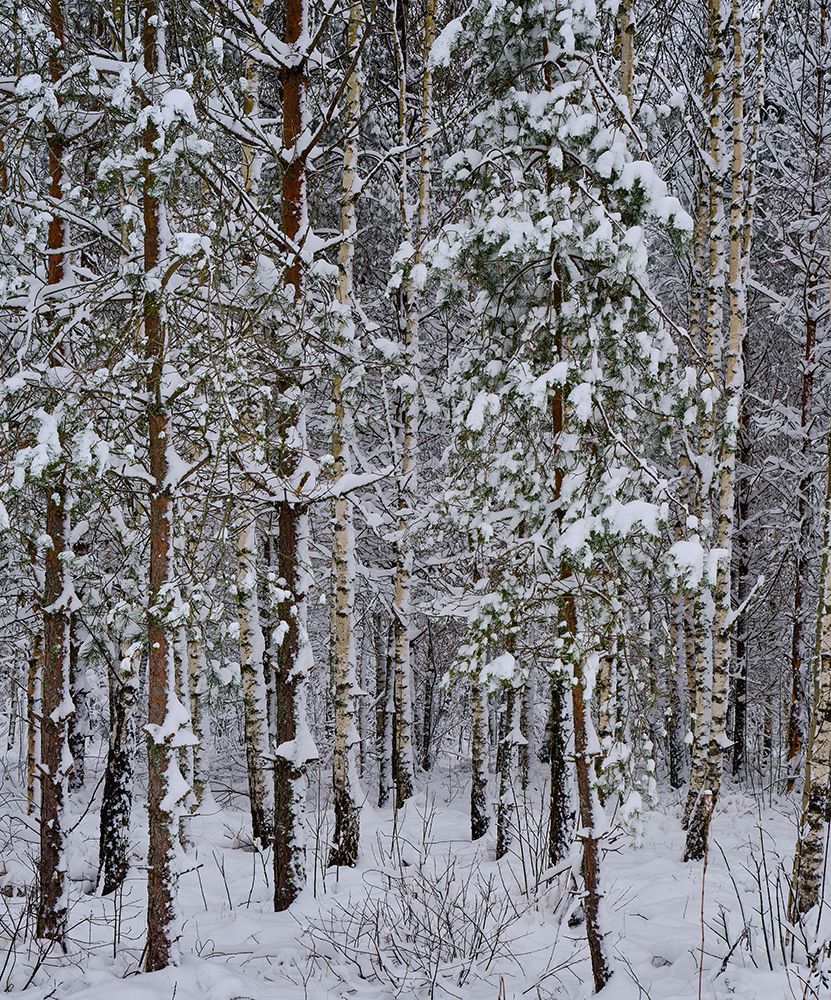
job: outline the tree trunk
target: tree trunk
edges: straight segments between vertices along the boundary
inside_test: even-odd
[[[36,936],[49,939],[64,947],[67,928],[66,868],[64,854],[64,807],[71,764],[67,742],[69,719],[73,711],[70,689],[70,619],[75,600],[69,565],[69,512],[66,506],[67,473],[62,461],[46,477],[46,531],[49,541],[45,554],[45,579],[42,606],[44,629],[40,719],[40,816],[39,897]],[[64,280],[66,263],[64,250],[68,243],[68,225],[63,217],[56,213],[51,216],[47,238],[47,285],[56,287]],[[49,192],[54,204],[60,204],[64,197],[64,158],[66,151],[63,137],[56,128],[47,125]],[[57,84],[63,74],[64,40],[63,11],[59,0],[52,0],[50,7],[51,30],[58,43],[50,52],[49,63],[51,80]],[[57,366],[64,362],[60,332],[50,353],[50,365]]]
[[[569,770],[566,758],[567,739],[566,694],[569,679],[560,671],[556,671],[551,677],[551,702],[549,732],[548,740],[549,744],[548,757],[550,765],[550,804],[548,850],[549,863],[555,868],[564,861],[568,854],[571,843],[572,822],[569,789]]]
[[[73,763],[69,778],[69,790],[74,791],[83,787],[85,778],[86,747],[89,734],[89,717],[87,697],[87,678],[85,666],[79,663],[79,642],[77,634],[78,615],[73,613],[70,617],[70,689],[75,711],[69,719],[68,744]]]
[[[600,992],[611,977],[612,970],[605,943],[605,935],[600,922],[600,913],[603,896],[601,881],[598,824],[602,810],[592,787],[593,760],[594,754],[589,736],[591,720],[586,703],[582,663],[576,657],[572,662],[572,712],[580,822],[578,837],[582,845],[582,872],[584,888],[584,907],[587,939],[591,961],[595,991]],[[573,595],[569,593],[564,597],[564,619],[568,636],[573,644],[577,631],[576,609]]]
[[[470,804],[471,836],[472,842],[480,839],[487,833],[490,825],[489,782],[488,768],[489,752],[487,695],[475,676],[471,676],[470,683],[471,727],[471,800]]]
[[[437,680],[438,680],[433,641],[433,624],[428,620],[427,627],[427,652],[422,703],[423,707],[421,731],[422,735],[421,750],[421,768],[425,773],[431,771],[434,763],[435,749],[433,745],[434,725],[434,704]]]
[[[39,777],[41,698],[41,681],[43,665],[43,632],[38,632],[33,636],[31,652],[27,665],[26,707],[27,713],[26,767],[27,783],[27,815],[33,815],[35,811]]]
[[[149,116],[143,132],[142,205],[144,228],[144,273],[143,322],[148,369],[146,385],[149,465],[152,484],[150,490],[150,555],[147,624],[148,658],[148,722],[146,726],[148,763],[148,820],[149,830],[147,936],[145,963],[147,972],[162,969],[176,959],[175,946],[179,931],[176,916],[176,891],[180,804],[191,792],[179,770],[176,746],[182,746],[181,706],[176,696],[177,676],[174,652],[175,635],[168,616],[174,600],[173,531],[174,504],[169,479],[168,449],[173,444],[173,428],[163,375],[166,357],[166,330],[162,320],[161,274],[166,260],[167,225],[165,207],[157,194],[155,173],[159,135],[154,119]],[[149,78],[146,102],[152,103],[164,65],[163,34],[159,29],[165,15],[157,0],[143,0],[143,61]]]
[[[376,669],[375,680],[375,744],[378,763],[378,805],[380,809],[388,804],[392,785],[391,691],[390,678],[391,659],[384,638],[384,625],[381,613],[374,616]]]
[[[275,682],[274,859],[274,906],[278,912],[290,907],[306,882],[304,813],[306,764],[317,756],[305,717],[305,682],[312,665],[312,650],[306,630],[309,557],[308,552],[308,513],[299,495],[289,499],[290,483],[305,444],[305,427],[302,400],[293,404],[282,420],[280,447],[282,473],[286,482],[287,498],[279,502],[278,576],[288,595],[280,604],[278,617],[283,634],[279,646]],[[306,124],[307,54],[302,52],[308,38],[308,0],[287,0],[285,7],[284,43],[303,54],[282,73],[283,139],[287,160],[282,179],[281,203],[283,232],[292,243],[301,244],[307,232],[306,167],[305,153],[298,144]],[[292,258],[284,274],[284,283],[299,310],[302,295],[302,261],[299,253]]]
[[[130,826],[133,792],[133,765],[136,749],[136,728],[135,717],[138,698],[138,668],[141,658],[141,646],[124,644],[116,652],[116,662],[110,669],[110,721],[109,740],[100,818],[98,881],[104,896],[116,891],[123,886],[129,871]]]
[[[39,865],[40,897],[36,935],[64,944],[67,926],[66,867],[64,856],[64,811],[71,761],[68,744],[68,719],[73,710],[69,682],[70,654],[70,621],[72,586],[67,562],[60,557],[68,554],[69,516],[65,506],[64,481],[53,478],[47,499],[46,532],[50,539],[45,558],[45,585],[43,605],[44,637],[40,730],[41,734],[40,777],[40,856]]]
[[[790,902],[790,919],[795,922],[819,902],[824,879],[825,845],[825,830],[831,814],[831,691],[831,435],[829,435],[824,511],[822,560],[813,677],[813,706],[806,753],[801,817],[795,850]]]
[[[742,611],[736,623],[736,656],[733,724],[732,774],[736,778],[745,767],[747,744],[747,644],[748,624],[747,611]],[[737,497],[737,522],[736,537],[738,549],[736,570],[737,584],[737,606],[741,609],[747,596],[750,567],[749,539],[745,529],[750,507],[750,484],[746,481],[739,481]],[[740,465],[747,466],[750,456],[749,410],[745,402],[741,413]]]
[[[187,671],[190,702],[191,722],[194,736],[197,741],[193,748],[193,783],[194,809],[199,809],[209,788],[209,778],[211,754],[209,724],[209,719],[206,713],[206,698],[208,687],[208,666],[205,651],[204,639],[200,623],[194,623],[189,632],[187,642]]]
[[[805,685],[803,662],[803,632],[805,623],[804,586],[807,575],[811,530],[811,512],[810,497],[812,477],[811,463],[812,447],[811,435],[812,417],[812,402],[816,364],[815,354],[818,318],[820,313],[820,279],[811,262],[811,249],[822,226],[807,226],[806,239],[809,245],[805,292],[805,332],[800,411],[800,474],[797,492],[797,522],[799,531],[794,568],[794,616],[791,641],[791,694],[788,712],[787,737],[787,756],[788,770],[786,792],[792,792],[804,743]],[[823,129],[819,122],[814,134],[813,167],[809,197],[810,217],[819,221],[823,214],[819,199],[823,166]],[[823,64],[819,60],[816,69],[816,94],[817,108],[822,108],[825,89]],[[818,52],[824,51],[826,44],[826,2],[820,5]]]
[[[617,27],[617,44],[620,64],[619,75],[620,91],[626,98],[630,117],[633,110],[634,51],[634,33],[635,27],[633,19],[633,0],[621,0],[618,10]]]
[[[357,800],[359,785],[355,755],[359,739],[355,724],[354,692],[357,688],[354,625],[354,594],[355,541],[350,498],[342,491],[334,501],[332,566],[333,596],[331,631],[334,695],[333,793],[335,820],[334,840],[329,859],[329,864],[354,867],[357,862],[360,832],[360,807]],[[351,0],[345,50],[353,68],[347,81],[344,116],[345,137],[343,159],[341,207],[341,244],[339,254],[339,278],[337,298],[342,310],[339,346],[346,354],[352,354],[354,337],[353,261],[357,228],[357,204],[360,182],[358,171],[358,132],[361,110],[360,36],[363,26],[363,9],[360,0]],[[332,388],[334,411],[332,452],[336,485],[351,473],[351,455],[349,439],[351,424],[342,372],[334,371]]]
[[[16,672],[13,668],[10,672],[9,683],[8,712],[8,718],[6,738],[6,753],[9,754],[14,746],[16,740],[17,726],[17,720],[20,708],[18,687],[20,679],[16,676]]]
[[[279,647],[276,687],[275,810],[274,827],[274,904],[277,911],[285,910],[292,904],[304,886],[306,877],[305,863],[306,859],[304,813],[306,764],[317,756],[305,716],[305,682],[312,663],[312,652],[306,629],[306,589],[308,585],[308,530],[306,512],[288,501],[281,501],[280,506],[278,571],[289,595],[280,609],[280,619],[287,627]]]
[[[744,23],[743,0],[732,0],[729,29],[732,35],[733,54],[732,71],[732,136],[728,290],[729,323],[724,391],[724,409],[720,430],[719,469],[719,510],[716,545],[725,554],[718,564],[715,591],[714,652],[708,770],[708,784],[713,797],[706,816],[711,816],[721,787],[724,751],[730,744],[727,734],[732,625],[732,564],[735,529],[736,459],[744,386],[744,361],[743,352],[747,315],[746,295],[748,262],[744,248],[745,159],[744,118]]]
[[[827,463],[823,513],[822,549],[812,683],[812,708],[805,758],[801,816],[794,856],[794,866],[789,904],[789,918],[795,923],[815,905],[821,902],[825,876],[827,829],[831,816],[831,432],[827,438]],[[819,179],[821,146],[824,138],[822,130],[818,128],[815,135],[815,165],[811,197],[814,208]],[[827,46],[828,4],[823,0],[819,9],[818,51],[824,52]],[[825,105],[827,82],[822,62],[818,60],[816,67],[816,97],[818,110]],[[808,316],[814,316],[819,301],[808,299]]]
[[[410,524],[417,494],[420,359],[419,350],[419,316],[412,270],[420,264],[429,218],[431,160],[432,72],[429,57],[435,35],[435,0],[428,0],[424,28],[418,195],[415,216],[415,226],[411,224],[408,201],[407,134],[407,52],[405,0],[397,0],[395,7],[395,35],[398,88],[398,124],[400,148],[400,201],[402,232],[414,247],[412,263],[404,272],[399,321],[403,345],[403,367],[407,377],[402,390],[402,418],[398,510],[398,530],[394,616],[396,625],[394,693],[395,705],[394,747],[396,807],[400,808],[413,795],[414,767],[412,740],[411,665],[410,633],[412,613],[411,594],[413,567],[413,547]]]
[[[603,763],[609,756],[613,746],[617,739],[617,659],[615,647],[616,643],[610,627],[605,637],[606,648],[601,656],[597,677],[598,735],[600,751],[595,760],[595,768],[598,781],[597,787],[601,802],[605,800],[608,790],[604,785]]]
[[[583,879],[586,932],[596,993],[600,991],[612,976],[613,970],[606,950],[605,936],[600,923],[600,912],[603,895],[601,881],[598,826],[603,811],[592,786],[596,738],[590,742],[591,716],[586,707],[582,655],[577,648],[577,611],[571,569],[563,560],[560,566],[562,594],[559,605],[558,655],[570,666],[572,717],[579,810],[579,838],[582,848],[581,868]],[[567,428],[565,395],[559,386],[551,398],[551,422],[553,447],[556,456],[564,433]],[[551,788],[551,825],[560,816],[562,808],[559,773]],[[553,473],[555,499],[560,499],[563,490],[564,470],[560,462],[555,461]],[[560,311],[563,277],[558,266],[554,268],[556,282],[552,291],[555,310]],[[557,325],[557,356],[564,357],[564,348],[562,326]],[[556,842],[553,836],[549,844],[549,853],[553,856]],[[552,745],[552,779],[557,756]],[[561,513],[559,527],[562,532]]]
[[[684,730],[682,704],[679,686],[685,673],[684,654],[684,626],[682,597],[678,595],[671,601],[669,652],[666,669],[666,682],[668,698],[665,720],[669,767],[669,785],[676,790],[684,785],[686,766],[684,748]]]
[[[497,860],[508,854],[514,841],[517,828],[516,810],[517,806],[517,792],[520,778],[519,767],[519,752],[524,738],[521,731],[521,716],[523,684],[512,682],[505,686],[504,695],[504,719],[498,766],[499,776],[499,797],[497,805],[497,825],[496,856]]]
[[[727,455],[718,456],[716,402],[719,391],[724,287],[723,178],[724,142],[721,104],[724,87],[725,37],[721,14],[721,0],[709,0],[708,27],[708,47],[712,55],[705,74],[705,101],[708,117],[708,172],[707,265],[708,271],[706,329],[705,413],[701,423],[699,448],[703,461],[700,467],[699,507],[703,541],[710,545],[728,524],[724,509],[725,489],[732,481],[724,463]],[[726,734],[722,722],[726,722],[729,638],[722,627],[726,613],[724,599],[726,583],[729,604],[729,560],[722,558],[718,567],[714,591],[708,581],[695,596],[696,660],[696,684],[694,736],[687,808],[687,831],[684,860],[699,860],[705,855],[714,803],[709,782],[720,779],[719,768]],[[719,521],[715,532],[712,528],[710,513],[716,473],[719,485]],[[725,419],[730,425],[730,414],[725,412]],[[729,527],[732,531],[732,507]]]
[[[239,634],[240,668],[243,699],[244,737],[248,779],[249,799],[253,838],[263,846],[269,843],[272,835],[272,820],[273,804],[270,792],[271,783],[268,779],[269,738],[264,670],[265,643],[260,621],[257,582],[257,533],[255,520],[243,514],[237,530],[237,580],[236,591]]]
[[[356,769],[355,750],[358,739],[355,723],[354,692],[357,686],[354,641],[354,531],[348,497],[340,494],[335,501],[332,566],[334,599],[332,610],[332,635],[335,689],[335,725],[333,759],[333,799],[336,830],[328,864],[353,867],[357,862],[360,827],[360,808],[356,795],[359,785]],[[349,470],[348,446],[343,439],[343,406],[340,396],[340,377],[335,375],[335,429],[333,445],[336,475],[341,479]]]

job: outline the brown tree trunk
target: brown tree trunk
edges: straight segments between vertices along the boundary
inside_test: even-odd
[[[613,972],[605,947],[605,936],[600,923],[600,909],[603,896],[601,882],[599,846],[596,827],[602,808],[593,790],[594,752],[589,743],[589,728],[591,720],[586,703],[582,655],[577,646],[577,609],[570,566],[563,561],[560,567],[562,594],[560,601],[560,628],[571,670],[572,721],[575,751],[574,759],[578,793],[579,831],[578,837],[582,847],[581,869],[583,878],[586,932],[596,993],[603,989]],[[567,426],[565,400],[562,388],[557,388],[551,400],[552,443],[555,457],[554,472],[554,494],[557,499],[562,495],[564,471],[557,458],[561,438]],[[551,797],[551,824],[559,817],[563,803],[554,799],[560,795],[559,783],[552,780]],[[562,273],[556,266],[555,273],[554,305],[559,313],[562,291]],[[564,354],[563,333],[558,325],[557,334],[557,353],[561,358]],[[553,837],[549,844],[549,854],[554,855],[555,843]]]
[[[290,595],[282,604],[279,617],[286,630],[279,647],[275,683],[275,720],[276,738],[274,784],[274,904],[277,911],[288,909],[305,884],[305,853],[303,817],[305,765],[313,752],[305,724],[305,675],[310,666],[302,658],[311,655],[305,630],[307,512],[299,498],[279,502],[278,574]],[[306,154],[297,146],[304,127],[308,62],[304,55],[282,73],[283,143],[289,160],[283,173],[281,199],[283,233],[297,244],[305,238],[306,214]],[[292,50],[305,45],[308,31],[307,0],[287,0],[285,7],[284,41]],[[291,427],[302,443],[304,432],[301,410],[296,403],[282,421],[282,473],[288,481],[299,456],[285,445]],[[284,281],[296,304],[302,296],[301,257],[297,252],[284,273]]]
[[[168,619],[173,573],[173,552],[172,537],[174,506],[168,479],[168,445],[172,443],[173,427],[164,390],[163,375],[166,352],[166,333],[161,314],[160,269],[163,261],[165,233],[164,207],[156,193],[154,168],[159,134],[154,120],[149,117],[143,133],[144,161],[142,183],[142,200],[144,231],[143,273],[152,278],[144,292],[142,314],[148,370],[146,385],[149,465],[152,482],[150,490],[150,553],[147,625],[148,659],[148,723],[147,727],[149,848],[147,872],[148,886],[147,934],[145,961],[147,972],[162,969],[174,961],[176,877],[173,861],[178,850],[179,826],[176,804],[170,801],[169,773],[179,760],[166,727],[169,703],[176,691],[176,673],[172,631]],[[158,0],[144,0],[143,47],[144,66],[153,88],[160,69],[162,37],[158,27],[164,16]]]
[[[592,788],[593,756],[589,743],[588,734],[590,722],[585,697],[583,670],[578,654],[572,661],[572,711],[575,751],[575,766],[577,781],[580,823],[579,839],[582,846],[582,872],[584,887],[584,907],[587,939],[591,960],[595,991],[599,992],[605,986],[612,974],[604,943],[605,936],[600,923],[600,905],[603,897],[600,874],[599,840],[596,834],[599,807]],[[576,609],[573,594],[566,594],[564,601],[564,619],[568,636],[575,640],[577,631]]]

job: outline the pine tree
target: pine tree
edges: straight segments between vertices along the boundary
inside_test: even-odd
[[[279,534],[277,545],[277,571],[283,595],[279,611],[281,629],[276,676],[276,711],[274,857],[274,901],[277,912],[288,908],[305,885],[304,776],[306,764],[317,756],[305,716],[305,683],[312,664],[312,651],[307,631],[306,604],[309,586],[308,508],[301,492],[308,476],[301,473],[295,481],[305,445],[305,419],[302,384],[278,384],[276,388],[283,396],[279,420],[281,472],[286,481],[285,498],[278,504]],[[296,307],[300,326],[303,301],[303,262],[298,248],[306,237],[309,222],[306,189],[306,150],[300,143],[306,124],[308,13],[307,0],[288,0],[285,13],[284,42],[296,56],[282,74],[283,136],[286,164],[282,178],[281,203],[283,233],[295,248],[284,273],[284,283]]]
[[[454,489],[446,503],[488,561],[490,578],[479,590],[470,618],[474,639],[464,656],[474,665],[497,636],[496,622],[511,631],[531,621],[561,620],[548,641],[560,668],[570,677],[587,930],[596,990],[612,975],[600,919],[602,893],[599,860],[603,820],[593,781],[595,744],[586,693],[587,662],[597,657],[603,638],[585,624],[598,616],[583,585],[597,561],[655,530],[662,515],[648,475],[648,451],[661,435],[658,413],[673,385],[668,379],[675,348],[654,320],[646,279],[643,222],[651,215],[689,231],[691,222],[646,161],[634,161],[626,146],[629,127],[612,95],[613,85],[585,69],[598,42],[598,25],[582,3],[563,8],[541,2],[530,5],[473,6],[436,44],[440,55],[465,40],[474,47],[469,69],[489,102],[473,119],[463,150],[450,158],[445,169],[456,182],[465,211],[462,223],[447,228],[432,252],[433,268],[453,275],[446,302],[455,303],[460,279],[470,288],[471,330],[459,353],[453,380],[456,408],[451,472]],[[653,415],[651,428],[632,427],[636,412]],[[613,480],[627,484],[612,500],[603,484]],[[562,813],[559,781],[552,809]],[[633,446],[644,449],[634,463]]]

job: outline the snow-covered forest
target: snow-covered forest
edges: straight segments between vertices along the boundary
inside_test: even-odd
[[[0,0],[0,992],[41,1000],[545,1000],[821,999],[831,996],[831,548],[831,0]]]

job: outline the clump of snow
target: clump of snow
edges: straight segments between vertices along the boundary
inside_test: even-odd
[[[456,48],[460,34],[463,28],[463,17],[457,17],[450,20],[434,41],[430,51],[429,64],[432,68],[441,67],[446,67],[450,65],[452,55]]]

